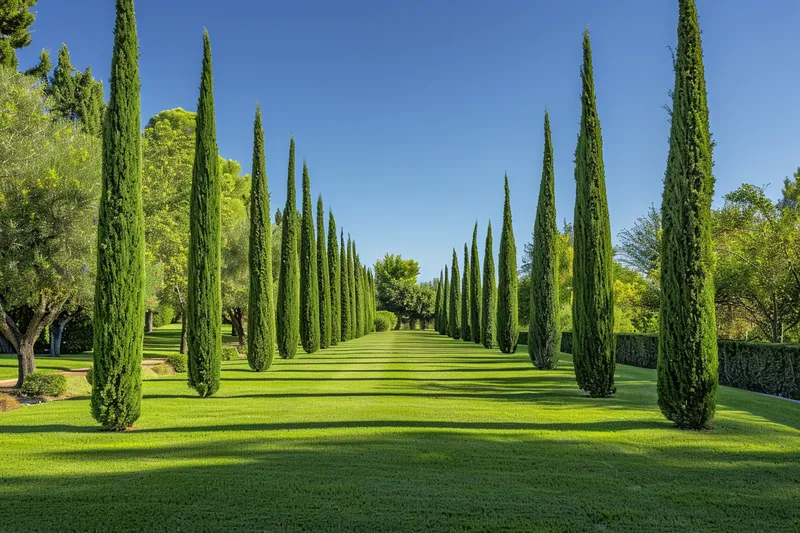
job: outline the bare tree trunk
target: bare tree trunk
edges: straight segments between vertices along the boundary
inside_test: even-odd
[[[76,316],[71,314],[69,315],[63,315],[55,320],[50,327],[50,355],[53,357],[61,357],[61,346],[63,337],[63,333],[68,323]]]
[[[246,342],[246,337],[244,327],[244,316],[242,308],[237,308],[236,313],[236,320],[237,332],[240,346],[245,346]]]
[[[181,332],[180,354],[187,354],[187,329],[186,316],[184,312],[181,317],[182,333]]]
[[[402,319],[401,315],[397,314],[397,319],[396,324],[394,329],[396,330],[400,330],[402,325]]]
[[[18,381],[16,385],[17,388],[21,387],[26,376],[36,370],[34,351],[34,346],[35,340],[23,339],[19,346],[18,355]]]
[[[148,310],[146,311],[145,320],[145,332],[148,333],[152,333],[154,328],[153,324],[154,314],[152,310]]]

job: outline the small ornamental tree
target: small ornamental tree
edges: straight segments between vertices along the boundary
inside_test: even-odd
[[[300,337],[304,350],[308,353],[315,353],[320,348],[320,316],[316,242],[315,237],[313,210],[310,189],[310,181],[307,165],[304,161],[302,183],[303,196],[302,205],[302,229],[300,261]]]
[[[505,180],[505,200],[503,222],[500,245],[498,272],[499,276],[497,310],[497,342],[502,353],[514,353],[517,347],[518,335],[518,289],[517,258],[512,222],[512,217],[510,203],[510,194],[507,174]]]
[[[485,348],[490,349],[494,347],[495,328],[494,324],[496,312],[495,264],[494,266],[492,232],[491,221],[489,221],[487,229],[487,235],[485,243],[483,278],[483,308],[481,334],[481,341]]]
[[[470,316],[472,341],[479,345],[482,341],[481,335],[482,323],[482,297],[481,278],[480,263],[478,245],[478,226],[476,221],[473,234],[470,263]]]
[[[455,339],[459,339],[461,330],[460,303],[460,289],[458,259],[455,249],[453,249],[453,255],[451,269],[450,296],[449,309],[449,326],[448,331],[450,336]]]
[[[322,195],[319,195],[317,206],[317,258],[319,301],[320,333],[320,348],[325,349],[331,346],[332,341],[331,326],[331,298],[330,275],[326,245],[324,219],[324,212]]]
[[[342,323],[341,318],[342,314],[341,289],[341,281],[340,264],[337,229],[333,213],[329,210],[328,245],[327,253],[328,257],[329,276],[330,284],[330,299],[331,315],[330,319],[331,327],[331,345],[337,345],[342,338]]]
[[[299,270],[297,263],[299,254],[297,246],[298,218],[293,216],[296,211],[295,160],[295,144],[293,136],[290,142],[287,188],[287,199],[282,219],[281,252],[280,270],[276,314],[276,334],[278,343],[279,355],[285,359],[291,359],[296,355],[299,338]]]

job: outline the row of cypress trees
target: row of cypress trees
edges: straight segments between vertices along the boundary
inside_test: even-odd
[[[663,227],[657,400],[664,415],[680,427],[703,429],[714,416],[718,379],[711,229],[711,207],[714,183],[711,139],[700,30],[695,0],[679,0],[678,46],[674,64],[675,86],[672,95],[670,145],[662,202]],[[616,392],[614,380],[615,364],[613,255],[604,168],[602,136],[596,101],[590,37],[587,29],[583,36],[583,51],[580,131],[575,154],[576,193],[574,219],[573,293],[573,360],[577,384],[592,397],[607,397]],[[514,353],[518,334],[516,253],[512,230],[507,176],[506,195],[500,253],[496,332],[492,332],[492,294],[494,282],[491,248],[491,227],[488,232],[483,287],[483,307],[477,306],[475,271],[479,269],[474,232],[472,257],[465,252],[465,274],[459,291],[458,258],[454,250],[450,273],[445,265],[437,285],[437,330],[454,338],[480,338],[489,349],[493,333],[502,352]],[[554,189],[553,151],[549,115],[545,112],[543,168],[535,222],[531,280],[528,352],[533,364],[541,370],[557,367],[561,333],[558,316],[557,235]]]

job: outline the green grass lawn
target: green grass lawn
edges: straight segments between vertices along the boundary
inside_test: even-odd
[[[85,354],[63,355],[60,357],[51,357],[40,355],[36,355],[36,362],[37,370],[50,373],[57,372],[68,371],[92,366],[92,356],[89,352]],[[0,354],[0,381],[18,378],[18,363],[16,354]]]
[[[618,366],[618,394],[612,399],[590,399],[577,389],[567,355],[555,372],[534,371],[523,349],[513,357],[429,332],[404,331],[375,334],[317,354],[277,361],[269,373],[251,373],[245,361],[224,363],[220,394],[209,399],[196,398],[181,375],[144,382],[143,416],[136,431],[115,434],[98,431],[84,398],[49,403],[0,414],[0,503],[1,529],[38,530],[108,530],[415,531],[791,531],[800,529],[800,404],[721,387],[714,431],[695,432],[675,430],[657,410],[654,371]],[[172,327],[147,336],[146,355],[176,350],[178,332]]]

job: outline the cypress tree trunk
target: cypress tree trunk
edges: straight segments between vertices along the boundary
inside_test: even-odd
[[[455,249],[453,249],[453,255],[451,269],[450,296],[449,309],[449,326],[448,331],[450,336],[454,339],[459,339],[461,329],[460,302],[460,290],[458,260]]]
[[[324,223],[324,212],[322,195],[319,195],[317,206],[317,261],[318,275],[320,344],[320,348],[325,349],[331,346],[332,341],[331,324],[331,295],[330,276],[326,246],[325,230]]]
[[[505,179],[505,199],[503,223],[500,245],[499,260],[499,275],[497,313],[497,342],[501,351],[505,353],[514,353],[517,347],[518,335],[518,279],[516,258],[517,256],[512,224],[512,217],[510,203],[510,194],[507,175]]]
[[[462,282],[461,309],[461,327],[460,338],[466,342],[471,342],[470,319],[470,304],[471,300],[470,279],[470,265],[468,248],[466,242],[464,245],[464,268]]]
[[[715,414],[718,379],[718,364],[713,273],[714,264],[711,235],[711,207],[714,185],[711,138],[700,30],[696,5],[693,0],[679,0],[678,44],[675,68],[670,145],[662,204],[663,221],[658,376],[658,402],[664,415],[679,426],[694,429],[706,427]]]
[[[281,257],[276,315],[276,332],[279,355],[285,359],[290,359],[296,356],[299,339],[299,318],[300,314],[299,299],[299,269],[297,264],[299,256],[297,235],[299,232],[296,212],[295,159],[295,144],[293,136],[290,143],[287,185],[287,198],[282,221],[282,236]]]
[[[491,220],[488,222],[487,235],[485,243],[483,278],[483,308],[481,334],[481,341],[485,348],[489,349],[493,348],[494,344],[495,330],[494,323],[496,312],[495,266],[493,256],[493,246]]]
[[[558,260],[556,247],[557,243],[557,229],[554,184],[554,165],[549,116],[545,111],[543,168],[534,227],[534,241],[531,274],[530,309],[528,344],[528,352],[534,365],[539,369],[548,370],[556,368],[560,351],[561,334],[558,312],[559,299],[557,273]]]
[[[351,333],[351,324],[350,320],[351,314],[351,306],[349,285],[348,250],[344,240],[344,233],[342,229],[340,237],[341,246],[339,267],[340,271],[341,312],[341,338],[342,342],[346,342],[352,338]]]
[[[615,392],[614,380],[615,360],[613,272],[613,257],[604,172],[602,139],[593,78],[591,45],[588,30],[584,30],[582,75],[583,84],[581,125],[575,159],[575,178],[577,186],[574,222],[574,245],[573,356],[574,366],[578,385],[593,397],[607,397]]]
[[[222,339],[221,322],[222,313],[220,283],[220,205],[221,189],[214,109],[211,49],[207,30],[204,34],[204,57],[197,117],[195,161],[193,171],[190,217],[190,232],[188,302],[188,371],[189,385],[195,389],[201,397],[211,396],[219,389]]]
[[[330,297],[331,315],[330,319],[331,329],[331,345],[334,346],[338,344],[342,338],[342,324],[341,275],[339,265],[339,254],[337,236],[337,230],[334,216],[331,210],[329,212],[328,245],[328,261],[330,285]]]
[[[254,128],[254,140],[250,213],[249,266],[248,344],[247,358],[250,368],[256,371],[268,370],[273,362],[275,347],[275,312],[273,303],[272,254],[272,232],[270,202],[264,150],[264,137],[261,110],[257,106]]]
[[[448,267],[446,264],[444,270],[444,274],[443,299],[441,309],[441,318],[440,335],[449,335],[450,299],[450,287]]]
[[[98,251],[94,309],[94,375],[91,403],[92,415],[104,428],[123,431],[140,417],[142,347],[144,331],[144,230],[141,191],[141,154],[139,56],[133,0],[117,0],[109,102],[104,125],[102,188],[98,227]],[[25,361],[28,347],[20,346],[20,355]],[[31,362],[33,349],[32,342],[30,348]]]
[[[478,226],[476,222],[473,234],[470,263],[470,289],[471,329],[472,341],[477,344],[480,344],[482,339],[481,333],[482,309],[482,299],[481,278],[480,263],[478,245]]]
[[[304,162],[302,182],[303,195],[302,206],[302,230],[300,264],[300,336],[303,347],[306,353],[314,353],[320,348],[320,321],[318,275],[316,256],[317,252],[314,231],[314,220],[310,189],[310,181],[307,166]]]

